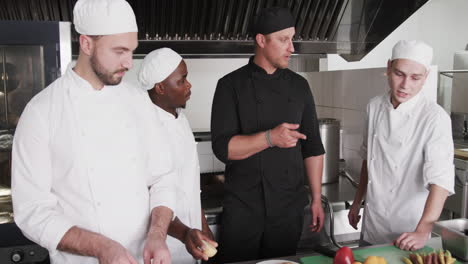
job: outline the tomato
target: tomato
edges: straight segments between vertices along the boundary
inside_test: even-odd
[[[352,250],[348,247],[342,247],[337,251],[335,256],[334,259],[333,264],[352,264],[354,261],[354,256]]]

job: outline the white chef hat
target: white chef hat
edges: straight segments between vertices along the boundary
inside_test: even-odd
[[[397,43],[396,43],[392,50],[392,56],[391,60],[400,59],[408,59],[414,61],[423,65],[429,70],[431,63],[433,55],[433,49],[427,44],[421,41],[415,40],[401,40]]]
[[[164,80],[173,72],[174,72],[182,60],[181,56],[170,48],[160,48],[149,53],[144,59],[140,68],[138,75],[138,79],[142,87],[148,90],[152,89],[155,84],[159,83]]]
[[[75,5],[73,11],[73,22],[77,32],[83,35],[108,35],[132,32],[138,32],[138,29],[134,12],[126,0],[78,0]]]

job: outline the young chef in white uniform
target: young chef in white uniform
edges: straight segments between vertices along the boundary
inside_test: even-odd
[[[196,263],[196,259],[208,260],[208,256],[203,253],[201,249],[205,248],[202,239],[217,247],[217,245],[207,224],[200,200],[200,173],[197,149],[193,134],[188,121],[182,110],[191,96],[191,85],[187,79],[188,72],[186,64],[180,55],[168,48],[161,48],[148,54],[145,58],[140,69],[138,77],[142,87],[148,91],[149,96],[154,104],[154,108],[170,135],[168,140],[175,151],[174,163],[177,171],[177,195],[176,218],[171,224],[168,231],[169,236],[167,241],[172,257],[173,263],[181,264],[190,263]]]
[[[432,58],[432,48],[420,41],[407,41],[401,40],[392,49],[392,57],[387,66],[387,73],[390,92],[372,99],[367,106],[367,119],[361,153],[364,160],[361,172],[360,184],[348,216],[350,224],[355,227],[360,220],[359,208],[365,194],[365,203],[362,237],[364,241],[373,244],[393,243],[400,248],[406,250],[415,250],[423,247],[429,238],[434,222],[438,220],[447,196],[454,193],[454,168],[453,164],[454,150],[451,129],[451,121],[447,113],[437,103],[427,99],[421,91],[429,72]]]
[[[79,35],[80,51],[76,64],[69,65],[66,73],[32,99],[28,104],[21,117],[14,137],[12,173],[12,188],[15,222],[27,237],[49,250],[51,262],[61,264],[122,263],[171,263],[170,254],[165,242],[167,229],[171,221],[175,205],[174,178],[175,174],[170,154],[170,148],[166,141],[167,135],[154,111],[146,93],[140,89],[120,82],[126,71],[132,67],[132,54],[137,45],[137,27],[134,12],[125,0],[78,0],[74,8],[74,24]]]

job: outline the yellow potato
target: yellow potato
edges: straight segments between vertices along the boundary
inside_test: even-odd
[[[201,241],[204,243],[203,249],[203,253],[206,255],[210,258],[214,256],[217,252],[216,248],[214,247],[209,243],[204,240]]]

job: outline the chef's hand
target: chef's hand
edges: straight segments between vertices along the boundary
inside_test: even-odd
[[[355,202],[354,201],[349,211],[348,216],[349,223],[353,228],[357,230],[358,229],[357,225],[359,222],[361,218],[361,217],[359,214],[360,208],[360,204]]]
[[[271,130],[270,135],[271,142],[273,146],[284,148],[288,148],[295,147],[299,139],[305,140],[306,136],[295,130],[299,128],[299,124],[282,123]]]
[[[103,249],[101,250],[99,256],[98,254],[98,259],[100,264],[138,264],[134,257],[130,254],[130,252],[121,245],[118,243],[114,241],[109,241]]]
[[[169,250],[165,241],[165,237],[160,236],[155,234],[150,234],[152,235],[148,235],[143,252],[144,264],[171,264],[171,258]]]
[[[216,247],[219,245],[207,235],[201,231],[197,229],[189,229],[186,234],[185,236],[184,243],[188,252],[197,260],[202,259],[206,261],[207,261],[209,257],[203,253],[204,246],[202,240],[204,240],[212,245],[212,246]]]
[[[429,233],[425,232],[407,232],[409,233],[404,233],[402,234],[393,242],[395,246],[403,250],[410,250],[412,251],[420,249],[424,247],[426,243],[429,238]]]
[[[324,213],[321,201],[319,200],[317,201],[313,201],[310,207],[311,212],[312,222],[310,226],[309,227],[311,232],[318,232],[322,229],[324,220]]]

